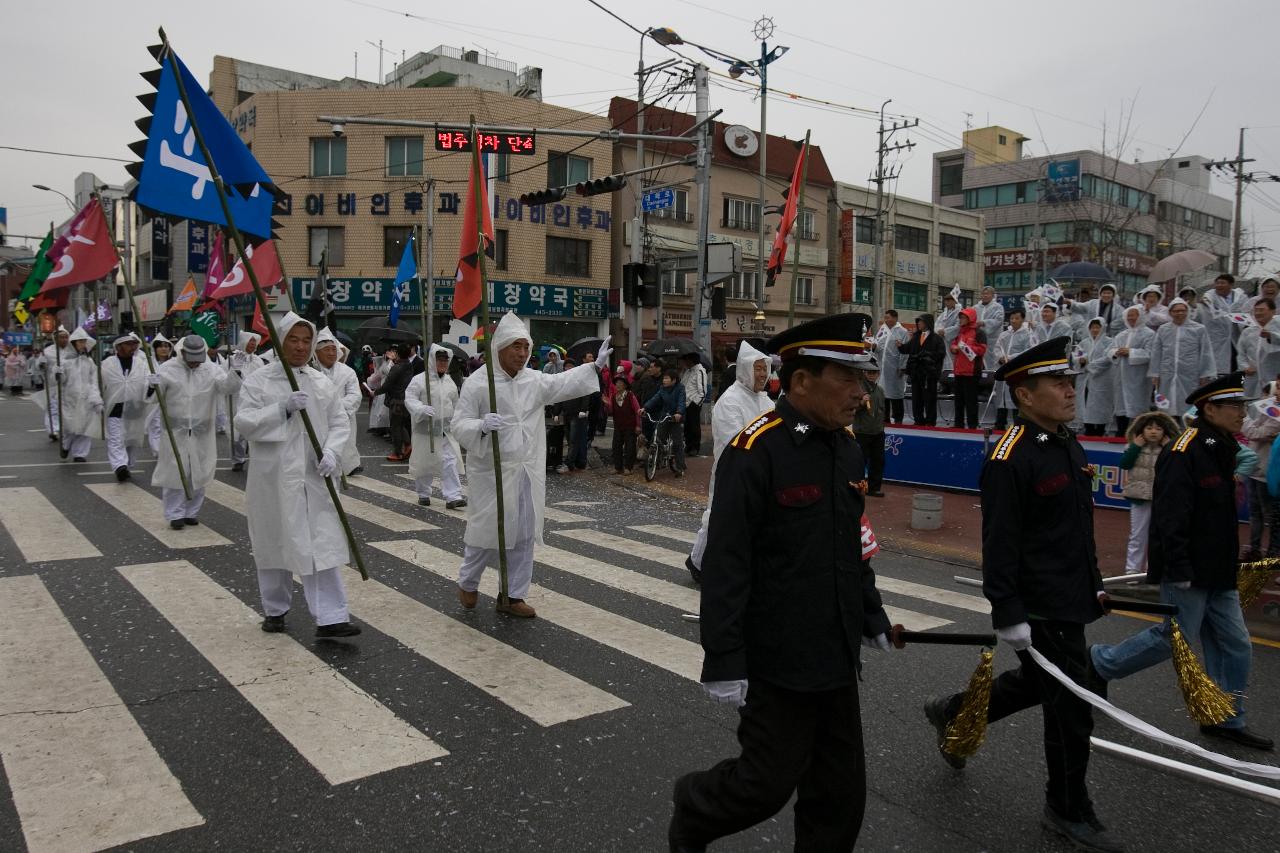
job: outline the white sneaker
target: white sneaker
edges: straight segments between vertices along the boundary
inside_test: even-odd
[[[555,471],[559,474],[563,474],[568,473],[569,469],[567,465],[561,464],[556,467]]]

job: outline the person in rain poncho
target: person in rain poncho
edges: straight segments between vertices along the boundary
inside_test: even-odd
[[[1098,297],[1084,301],[1065,301],[1065,309],[1073,318],[1077,318],[1086,323],[1096,317],[1102,319],[1104,324],[1102,332],[1104,337],[1113,337],[1126,327],[1121,306],[1116,299],[1117,290],[1114,284],[1107,282],[1100,285]]]
[[[10,396],[20,396],[23,388],[23,378],[26,372],[27,362],[18,345],[13,345],[4,357],[4,384],[9,388]]]
[[[164,434],[162,415],[157,404],[151,407],[147,418],[145,430],[148,443],[153,452],[158,454],[159,444]],[[161,333],[157,332],[150,344],[156,370],[164,363],[170,360],[173,356],[173,343]]]
[[[1025,321],[1024,309],[1014,308],[1009,313],[1010,327],[1001,333],[995,345],[997,369],[1002,365],[1015,358],[1033,345],[1033,331]],[[992,393],[996,395],[998,405],[994,429],[1000,432],[1006,428],[1010,411],[1016,412],[1017,407],[1012,397],[1007,382],[999,381],[994,384]]]
[[[1115,415],[1118,435],[1126,435],[1130,421],[1151,409],[1152,393],[1151,382],[1147,375],[1156,332],[1144,323],[1144,311],[1140,305],[1131,305],[1124,312],[1125,329],[1114,337],[1106,356],[1115,364]]]
[[[77,328],[69,337],[72,346],[70,357],[64,357],[61,366],[55,365],[55,378],[61,378],[63,449],[72,456],[75,462],[85,462],[90,451],[92,436],[102,434],[98,418],[103,410],[103,402],[98,384],[97,367],[91,354],[96,341],[82,328]]]
[[[905,402],[907,354],[902,350],[911,340],[911,332],[901,324],[897,310],[890,309],[885,312],[883,322],[871,345],[883,367],[878,381],[885,394],[887,419],[900,425],[905,417]]]
[[[1242,330],[1237,346],[1238,364],[1244,376],[1245,395],[1250,398],[1263,396],[1263,386],[1280,375],[1280,320],[1276,316],[1276,302],[1269,298],[1263,297],[1254,303],[1251,310],[1253,322]]]
[[[261,338],[257,333],[243,331],[238,334],[237,349],[247,356],[239,372],[243,379],[259,368],[266,364],[256,353]],[[232,471],[238,472],[243,471],[245,463],[248,458],[248,440],[242,435],[237,432],[231,446]],[[230,404],[233,418],[236,403],[233,398]]]
[[[324,328],[317,333],[315,344],[315,359],[319,372],[330,380],[337,388],[349,423],[349,434],[342,451],[341,462],[342,473],[346,475],[360,473],[362,468],[356,441],[358,431],[357,414],[363,399],[358,378],[354,370],[342,361],[341,354],[344,349],[330,329]]]
[[[1205,291],[1199,298],[1195,318],[1207,330],[1219,376],[1231,371],[1234,346],[1239,339],[1241,328],[1232,318],[1233,314],[1246,313],[1244,305],[1248,300],[1243,291],[1234,287],[1235,278],[1225,272],[1215,279],[1213,287]]]
[[[1040,310],[1041,323],[1034,329],[1034,344],[1039,344],[1060,336],[1072,336],[1072,330],[1070,325],[1066,320],[1059,317],[1058,306],[1051,302],[1043,304]]]
[[[978,325],[985,333],[987,341],[995,341],[1003,329],[1005,321],[1005,311],[1003,305],[995,299],[996,293],[994,287],[984,286],[981,293],[979,305],[974,306]],[[984,355],[983,370],[990,373],[997,368],[995,348],[989,347]]]
[[[340,569],[349,559],[348,543],[324,479],[339,474],[342,453],[351,428],[338,386],[308,364],[314,356],[315,326],[291,311],[276,324],[283,357],[291,367],[300,390],[293,391],[278,359],[253,372],[242,386],[234,426],[250,440],[251,464],[246,488],[248,525],[264,614],[263,632],[283,632],[293,596],[293,574],[300,577],[308,607],[315,620],[317,638],[350,637],[360,633],[360,628],[350,623],[346,593]],[[305,409],[323,451],[317,460],[300,413]]]
[[[949,292],[944,298],[944,310],[936,317],[935,328],[937,332],[943,339],[945,355],[943,363],[943,370],[944,374],[953,368],[953,356],[951,352],[951,347],[959,331],[959,319],[960,309],[955,298]]]
[[[1245,299],[1240,308],[1241,313],[1251,313],[1254,303],[1263,298],[1269,298],[1275,301],[1280,300],[1280,273],[1272,273],[1266,275],[1259,281],[1256,294]]]
[[[227,371],[209,361],[207,343],[197,335],[189,335],[181,339],[178,357],[166,361],[146,379],[150,387],[158,387],[163,395],[170,426],[191,492],[190,500],[185,494],[171,442],[164,436],[158,441],[158,458],[151,485],[161,487],[165,518],[174,530],[198,524],[198,514],[204,499],[204,489],[215,477],[217,454],[215,423],[218,402],[221,397],[235,392],[240,386],[240,377],[235,370]],[[236,355],[238,366],[243,366],[243,353]]]
[[[1160,285],[1150,284],[1136,295],[1136,303],[1143,309],[1143,323],[1154,331],[1169,321],[1168,308],[1161,304],[1164,294]]]
[[[1088,322],[1086,336],[1078,346],[1081,353],[1076,365],[1084,372],[1076,394],[1077,416],[1083,423],[1085,436],[1105,436],[1106,427],[1114,415],[1114,376],[1113,363],[1107,354],[1114,348],[1113,339],[1105,334],[1103,318],[1097,317]]]
[[[1156,332],[1151,351],[1151,356],[1147,374],[1156,390],[1167,402],[1163,408],[1174,417],[1182,416],[1188,405],[1183,401],[1193,390],[1216,377],[1217,371],[1211,344],[1205,329],[1201,324],[1188,319],[1189,305],[1180,297],[1174,299],[1168,307],[1170,322],[1164,324]]]
[[[59,326],[55,334],[54,342],[46,346],[42,352],[43,380],[48,396],[48,405],[45,415],[45,425],[51,441],[56,441],[60,430],[59,417],[59,397],[62,391],[55,374],[59,360],[65,361],[75,356],[75,350],[70,342],[69,333],[64,327]],[[40,396],[39,402],[45,402],[44,394]]]
[[[532,341],[522,321],[513,313],[506,313],[496,327],[490,346],[496,360],[493,370],[497,411],[491,409],[485,369],[476,371],[464,381],[450,431],[468,452],[468,485],[470,490],[463,562],[459,572],[459,600],[466,609],[476,606],[480,578],[487,564],[497,565],[498,527],[496,484],[490,435],[496,432],[500,444],[508,573],[508,601],[499,601],[498,611],[527,619],[537,614],[524,600],[531,582],[534,545],[542,542],[546,449],[543,406],[592,394],[599,389],[598,369],[608,369],[609,337],[602,341],[596,361],[553,375],[527,368]]]
[[[441,480],[441,491],[448,510],[465,507],[468,503],[463,496],[458,467],[461,454],[448,428],[459,399],[458,388],[448,372],[451,356],[450,349],[433,343],[429,350],[426,370],[412,379],[405,393],[405,404],[411,418],[414,450],[409,463],[409,473],[414,479],[420,505],[429,505],[433,481],[438,473]],[[434,436],[434,455],[431,450],[432,440],[429,436]],[[430,403],[426,392],[430,381]]]
[[[147,438],[147,422],[152,404],[148,392],[147,377],[150,373],[145,358],[138,354],[140,339],[130,331],[114,340],[115,354],[102,361],[101,369],[105,410],[107,414],[105,441],[108,461],[120,483],[131,478],[130,470],[135,460],[136,449],[144,445]]]
[[[371,398],[368,427],[369,432],[385,434],[390,430],[390,412],[384,396],[375,393],[381,388],[397,358],[395,347],[388,347],[383,355],[374,357],[374,368],[366,380],[365,386]]]
[[[735,361],[735,382],[723,391],[714,406],[712,414],[713,460],[708,486],[707,503],[691,553],[686,559],[686,564],[695,582],[700,583],[702,559],[706,546],[712,502],[714,498],[716,465],[724,449],[733,438],[759,416],[773,409],[773,403],[765,392],[770,373],[771,361],[769,356],[757,350],[745,341],[741,341]]]

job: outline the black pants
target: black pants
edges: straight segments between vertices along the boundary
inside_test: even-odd
[[[881,492],[885,459],[885,437],[883,432],[871,434],[858,433],[856,439],[864,459],[868,484],[868,491],[873,492]]]
[[[1085,436],[1100,437],[1105,435],[1106,424],[1093,424],[1085,423],[1083,432]]]
[[[978,376],[958,376],[954,378],[955,395],[954,400],[954,411],[955,427],[978,429]]]
[[[616,472],[621,473],[624,469],[630,469],[634,467],[636,456],[636,434],[634,430],[620,429],[615,424],[612,442],[612,459]]]
[[[1116,414],[1115,419],[1117,427],[1117,436],[1125,437],[1131,419],[1128,417],[1117,415]]]
[[[406,446],[411,443],[411,419],[403,400],[387,401],[389,412],[389,427],[391,444],[394,453],[402,455]]]
[[[692,847],[741,831],[773,816],[785,806],[794,792],[798,794],[794,809],[795,851],[853,851],[865,809],[865,767],[859,703],[856,684],[828,692],[802,693],[782,689],[753,678],[737,731],[742,753],[705,771],[685,775],[675,783],[672,835]]]
[[[547,468],[554,468],[564,463],[564,442],[565,428],[563,424],[558,424],[547,427]]]
[[[1044,748],[1048,773],[1046,797],[1048,803],[1061,816],[1077,822],[1091,807],[1086,782],[1093,719],[1091,707],[1073,695],[1039,667],[1026,651],[1018,651],[1021,667],[1000,674],[993,683],[987,721],[992,722],[1037,705],[1043,705]],[[1030,619],[1032,644],[1042,655],[1078,683],[1086,682],[1087,654],[1083,625],[1075,623]],[[958,711],[961,702],[960,693],[952,697],[947,710],[951,716]]]
[[[938,377],[931,373],[917,373],[912,375],[912,410],[914,423],[918,425],[936,426],[937,414]]]
[[[684,431],[685,453],[689,455],[696,455],[700,454],[701,432],[701,420],[700,415],[701,403],[686,403],[686,411],[684,421]]]
[[[997,411],[994,428],[997,432],[1006,429],[1008,420],[1008,415],[1009,409],[1001,407],[996,409]]]
[[[899,425],[903,422],[905,414],[905,398],[900,398],[896,399],[886,398],[886,416],[885,423],[891,422]]]

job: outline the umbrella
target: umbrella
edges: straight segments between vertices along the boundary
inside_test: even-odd
[[[402,343],[415,344],[419,342],[420,337],[418,333],[404,329],[389,327],[386,317],[376,317],[366,321],[356,330],[355,337],[362,343],[373,343],[377,342],[398,344]]]
[[[354,349],[355,343],[351,336],[344,332],[334,330],[333,334],[339,342],[350,350]]]
[[[603,340],[598,337],[588,337],[580,339],[567,348],[564,354],[564,358],[573,360],[575,364],[581,364],[587,353],[596,354]]]
[[[701,354],[699,348],[691,338],[676,338],[658,339],[650,342],[646,348],[646,352],[653,356],[666,358],[671,357],[680,357],[692,354]]]
[[[1174,279],[1180,275],[1197,271],[1218,261],[1216,256],[1204,250],[1190,249],[1172,254],[1159,261],[1152,269],[1147,279],[1152,282],[1161,282]]]
[[[1052,271],[1052,278],[1060,280],[1075,281],[1087,280],[1108,282],[1114,280],[1113,274],[1103,266],[1092,262],[1078,261],[1061,265]]]
[[[451,354],[451,360],[460,360],[465,364],[470,357],[459,345],[449,342],[440,342],[440,345],[450,350]]]

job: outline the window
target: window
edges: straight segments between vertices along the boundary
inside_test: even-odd
[[[973,261],[976,244],[974,239],[959,236],[940,232],[939,239],[939,255],[943,257],[966,261]]]
[[[816,303],[813,297],[813,278],[806,276],[796,277],[794,288],[795,290],[795,303],[798,305],[814,305]]]
[[[724,227],[752,231],[758,230],[760,221],[759,214],[760,209],[758,203],[732,198],[724,198],[722,226]]]
[[[687,271],[671,270],[664,273],[662,280],[662,291],[664,295],[681,296],[687,295],[687,283],[689,274]]]
[[[925,254],[929,253],[930,230],[899,224],[895,226],[895,247],[900,250],[909,251]]]
[[[1002,146],[1007,145],[1007,136],[1003,134],[998,134],[998,144]]]
[[[676,221],[685,222],[691,221],[688,209],[688,191],[683,189],[674,189],[674,202],[672,206],[654,211],[649,215],[658,218],[672,219]]]
[[[915,311],[919,312],[928,310],[928,285],[894,280],[893,286],[893,307],[898,310]]]
[[[728,299],[749,300],[755,298],[757,290],[758,272],[748,272],[744,271],[730,278],[726,287]]]
[[[311,147],[312,177],[338,176],[347,174],[346,164],[347,142],[345,138],[326,138],[311,138]]]
[[[591,171],[592,161],[587,158],[561,153],[552,152],[548,156],[548,187],[570,186],[585,181],[591,180]]]
[[[546,255],[545,270],[548,275],[569,276],[587,278],[591,275],[590,241],[548,236],[546,240]]]
[[[1183,169],[1190,167],[1190,160],[1179,160],[1176,168]]]
[[[383,265],[387,267],[397,267],[402,257],[405,246],[414,230],[412,226],[386,226],[384,230],[384,256]]]
[[[817,240],[818,236],[816,231],[814,211],[807,209],[803,209],[798,217],[799,238],[806,240]]]
[[[309,227],[308,231],[309,243],[309,265],[316,267],[320,266],[322,254],[327,251],[326,263],[329,268],[340,267],[345,264],[345,240],[344,227]]]
[[[856,219],[856,228],[855,243],[873,244],[876,242],[875,237],[875,217],[859,216]]]
[[[855,285],[854,302],[863,305],[871,306],[872,302],[872,294],[874,278],[870,276],[855,276]]]
[[[418,176],[423,175],[423,140],[421,136],[411,137],[386,137],[386,174],[391,177]]]
[[[493,178],[496,180],[505,182],[509,181],[510,165],[510,154],[505,151],[500,151],[496,153]]]
[[[941,196],[946,196],[960,194],[963,190],[962,183],[964,166],[963,162],[949,164],[940,166],[939,185],[939,192]]]
[[[496,270],[504,271],[508,269],[508,261],[509,231],[505,229],[496,229],[494,235],[494,248],[495,252],[494,257],[494,265]]]

